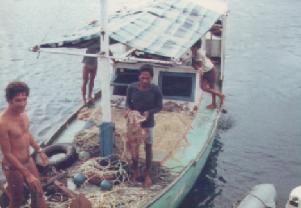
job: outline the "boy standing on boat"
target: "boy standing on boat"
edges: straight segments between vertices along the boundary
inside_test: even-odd
[[[145,143],[146,162],[145,173],[145,178],[144,183],[145,187],[149,187],[153,184],[150,175],[150,171],[152,160],[153,151],[152,153],[153,133],[153,129],[155,124],[154,119],[154,114],[159,112],[162,108],[162,95],[159,87],[151,83],[153,76],[153,69],[152,65],[146,64],[140,68],[139,75],[139,82],[131,84],[128,88],[126,101],[129,111],[137,111],[147,119],[141,123],[141,127],[142,127],[146,134],[144,143]],[[132,157],[133,165],[133,181],[139,176],[139,170],[138,165],[139,155],[135,155],[137,156]]]
[[[82,62],[84,63],[83,70],[83,76],[82,91],[82,95],[84,104],[86,104],[92,101],[93,100],[92,93],[93,95],[94,81],[96,76],[97,70],[97,58],[95,57],[89,57],[85,56]],[[95,47],[89,47],[86,51],[87,54],[95,54],[99,52],[99,48]],[[87,85],[88,84],[88,98],[86,97]]]
[[[8,185],[7,189],[9,198],[9,208],[19,208],[25,202],[24,195],[24,186],[26,183],[31,192],[31,200],[32,204],[31,207],[36,207],[43,208],[47,207],[43,194],[42,186],[40,180],[38,171],[34,162],[30,155],[29,147],[31,146],[39,155],[43,165],[48,165],[48,159],[46,155],[35,141],[29,130],[29,120],[25,110],[27,103],[27,98],[29,95],[29,88],[24,82],[11,82],[6,88],[6,98],[8,103],[8,107],[4,111],[0,113],[0,144],[3,156],[2,167],[4,174],[5,174]]]
[[[205,51],[201,49],[201,45],[202,45],[201,39],[200,39],[191,47],[192,55],[192,65],[195,69],[200,71],[201,75],[201,89],[211,94],[212,96],[212,103],[206,107],[209,109],[213,109],[217,108],[216,99],[217,95],[220,99],[220,106],[222,106],[224,101],[224,95],[220,92],[216,90],[217,72],[215,67],[211,60],[206,56]]]

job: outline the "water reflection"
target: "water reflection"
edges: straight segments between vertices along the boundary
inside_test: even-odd
[[[226,181],[223,177],[219,175],[217,170],[219,153],[223,151],[223,147],[224,145],[221,140],[220,134],[222,130],[218,130],[216,133],[215,138],[212,149],[206,164],[202,172],[194,186],[188,195],[183,202],[180,208],[185,208],[194,206],[200,208],[214,208],[214,199],[222,193],[222,188]]]

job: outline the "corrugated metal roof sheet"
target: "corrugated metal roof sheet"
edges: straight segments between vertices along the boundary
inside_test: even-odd
[[[183,54],[202,36],[207,32],[224,11],[220,10],[215,11],[211,8],[217,8],[213,6],[206,7],[207,3],[203,0],[161,0],[153,3],[149,6],[141,9],[117,13],[109,18],[110,39],[126,44],[131,47],[153,54],[174,58],[179,58]],[[85,47],[99,41],[99,23],[93,23],[81,29],[75,33],[69,36],[65,36],[65,40],[52,44],[43,44],[42,47]]]

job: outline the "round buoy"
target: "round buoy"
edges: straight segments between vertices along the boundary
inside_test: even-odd
[[[100,184],[101,191],[102,190],[107,191],[112,189],[113,185],[109,180],[103,180]]]
[[[83,161],[88,160],[91,156],[89,152],[85,151],[81,151],[80,153],[79,151],[79,159]]]
[[[294,188],[291,192],[289,196],[289,199],[286,204],[285,208],[295,208],[300,207],[301,201],[301,186],[297,186],[299,187]]]
[[[73,176],[73,181],[76,186],[79,186],[83,184],[87,178],[82,173],[78,173]]]

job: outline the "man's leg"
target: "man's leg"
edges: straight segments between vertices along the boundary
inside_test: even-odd
[[[216,79],[216,73],[215,68],[210,71],[205,73],[204,74],[202,80],[201,87],[205,91],[211,94],[212,98],[212,103],[206,107],[209,109],[214,109],[217,107],[216,100],[216,96],[218,96],[219,97],[221,101],[221,106],[223,103],[224,99],[224,95],[215,89]]]
[[[7,191],[8,189],[9,204],[9,208],[17,208],[21,207],[24,203],[25,202],[24,191],[24,177],[16,170],[10,170],[10,168],[6,166],[3,166],[3,170],[8,184]]]
[[[151,167],[152,163],[153,153],[152,149],[153,137],[153,129],[151,128],[146,128],[145,130],[147,134],[147,137],[145,143],[145,149],[146,159],[145,176],[144,185],[145,187],[149,187],[152,186],[152,180],[150,176]]]
[[[85,64],[83,67],[83,74],[82,78],[83,76],[82,89],[82,96],[84,104],[86,104],[86,87],[88,80],[88,70],[89,70],[86,66]]]
[[[136,144],[132,141],[128,141],[127,143],[127,147],[130,152],[132,159],[131,157],[132,161],[132,170],[133,172],[131,178],[132,181],[136,181],[136,180],[139,176],[140,175],[139,172],[139,145]]]
[[[212,91],[212,90],[210,86],[210,85],[207,80],[203,78],[201,82],[201,89],[206,92],[210,93],[212,98],[212,103],[206,107],[209,109],[213,109],[216,108],[216,96],[214,91]]]
[[[210,87],[215,95],[216,97],[217,95],[220,99],[220,106],[222,106],[223,105],[225,96],[220,91],[216,90],[217,76],[217,69],[214,67],[211,71],[209,78],[209,83]],[[215,100],[214,103],[216,104]]]
[[[152,149],[152,144],[147,144],[146,142],[145,146],[146,160],[145,175],[145,179],[144,183],[145,187],[150,187],[152,184],[152,180],[150,176],[150,173],[152,161],[153,154]]]
[[[34,208],[47,208],[47,207],[46,200],[45,202],[43,191],[42,193],[38,193],[38,192],[30,190],[31,194],[31,207]],[[27,166],[28,170],[37,178],[40,180],[40,178],[39,173],[33,160],[31,158]]]
[[[215,109],[217,107],[216,102],[216,95],[213,93],[211,93],[212,101],[212,103],[207,106],[207,109]]]
[[[97,71],[97,67],[93,68],[92,67],[89,71],[89,86],[88,97],[88,101],[91,101],[93,99],[92,94],[93,94],[94,82],[96,75]]]
[[[135,182],[136,180],[140,175],[139,166],[139,146],[140,146],[139,144],[135,144],[134,147],[133,152],[134,150],[133,158],[132,156],[133,166],[133,176],[132,178]]]

